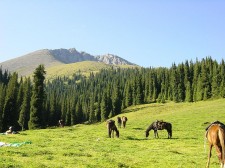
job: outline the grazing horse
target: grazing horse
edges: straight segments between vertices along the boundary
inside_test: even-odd
[[[117,119],[118,127],[121,128],[121,124],[122,122],[121,117],[117,117]]]
[[[61,118],[58,122],[59,126],[60,127],[64,127],[64,122]]]
[[[122,125],[124,129],[126,126],[126,122],[128,121],[127,117],[123,116],[122,115],[121,121],[122,119]]]
[[[115,121],[113,120],[108,120],[107,122],[108,134],[109,138],[113,137],[114,139],[114,130],[116,133],[116,137],[120,138],[119,137],[119,132],[115,124]]]
[[[168,133],[168,139],[171,138],[172,138],[172,124],[168,122],[160,121],[157,120],[151,124],[146,130],[145,133],[146,131],[146,139],[149,135],[149,133],[153,128],[154,132],[155,139],[157,135],[157,138],[159,138],[158,134],[158,130],[161,130],[166,129]]]
[[[207,165],[206,167],[209,167],[211,155],[212,147],[214,146],[216,150],[219,161],[221,164],[221,168],[224,168],[225,166],[224,160],[225,150],[225,126],[224,124],[219,122],[220,121],[216,121],[206,128],[206,132],[205,136],[209,143],[209,151]]]

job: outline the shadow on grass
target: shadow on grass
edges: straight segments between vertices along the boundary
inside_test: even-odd
[[[183,154],[183,153],[173,150],[170,150],[172,151],[168,151],[174,154],[184,155]]]
[[[180,138],[176,137],[170,138],[165,137],[157,138],[148,138],[150,137],[146,138],[147,137],[140,138],[129,136],[128,136],[124,139],[127,140],[134,140],[138,141],[147,140],[180,140],[178,139],[182,140],[181,139],[187,140],[191,139],[189,140],[197,140],[198,138],[189,137],[185,138]]]
[[[139,138],[128,136],[127,135],[126,140],[138,140],[136,141],[148,140],[145,138]]]
[[[133,128],[131,129],[138,130],[145,130],[142,128]]]

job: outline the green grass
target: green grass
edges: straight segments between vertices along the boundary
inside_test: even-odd
[[[90,74],[90,72],[96,73],[100,71],[102,69],[111,69],[112,67],[116,68],[120,67],[121,68],[132,68],[137,67],[139,66],[129,65],[109,65],[104,63],[92,61],[81,61],[83,62],[79,62],[70,64],[65,64],[53,66],[46,68],[46,72],[47,72],[46,78],[50,80],[55,78],[58,77],[64,77],[62,76],[72,77],[72,75],[80,71],[82,75],[89,76]]]
[[[33,143],[23,145],[19,147],[0,147],[0,167],[6,167],[25,168],[29,167],[34,168],[61,168],[65,167],[86,168],[117,168],[127,168],[125,167],[140,168],[146,167],[153,168],[197,168],[206,166],[208,150],[208,146],[204,138],[206,122],[212,122],[218,120],[225,123],[225,99],[205,101],[195,103],[181,103],[149,104],[131,107],[125,110],[123,115],[128,116],[127,128],[123,129],[119,129],[120,133],[120,138],[107,138],[107,131],[105,123],[101,123],[92,125],[76,125],[71,127],[24,131],[19,134],[9,135],[0,135],[0,141],[8,143],[30,141]],[[167,131],[159,131],[159,139],[155,139],[152,130],[148,139],[145,138],[145,130],[156,119],[168,121],[172,123],[173,127],[173,139],[167,139]],[[211,168],[219,167],[218,160],[213,147],[213,154],[211,160]]]

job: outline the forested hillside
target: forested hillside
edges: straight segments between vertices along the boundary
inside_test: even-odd
[[[85,122],[91,123],[104,121],[108,118],[119,114],[127,107],[140,104],[156,102],[163,103],[167,101],[182,102],[193,102],[205,100],[213,98],[225,98],[225,63],[223,59],[220,63],[208,57],[200,61],[196,60],[195,62],[190,61],[186,61],[177,65],[173,64],[170,68],[140,68],[126,69],[114,68],[107,70],[102,70],[96,74],[91,73],[89,78],[78,73],[74,74],[72,79],[65,77],[59,77],[51,81],[45,81],[45,95],[42,101],[36,101],[44,103],[40,105],[43,107],[39,115],[39,125],[43,128],[57,125],[58,119],[63,119],[66,125],[72,125]],[[32,82],[29,78],[23,79],[18,79],[17,73],[9,74],[0,70],[0,122],[1,130],[4,131],[8,126],[13,125],[25,129],[33,129],[28,126],[31,114],[33,104],[31,100],[32,96],[39,87],[35,86],[35,81]]]

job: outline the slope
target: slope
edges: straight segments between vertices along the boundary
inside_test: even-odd
[[[94,56],[89,54],[85,52],[79,52],[74,48],[70,48],[72,49],[57,49],[51,50],[47,49],[35,51],[36,52],[29,53],[23,56],[18,57],[14,59],[10,60],[0,63],[0,67],[7,70],[11,72],[18,72],[18,74],[22,76],[26,76],[32,74],[35,69],[38,65],[43,64],[47,68],[64,64],[69,64],[78,62],[89,61],[101,62],[110,65],[136,65],[124,59],[115,55],[109,54],[104,55],[100,56]]]
[[[79,62],[70,64],[64,64],[56,66],[51,66],[53,67],[46,68],[46,79],[49,80],[53,79],[57,77],[64,77],[62,76],[72,77],[73,75],[74,74],[79,72],[80,73],[83,75],[88,76],[91,72],[95,73],[100,71],[102,69],[109,69],[113,67],[116,68],[133,68],[138,66],[130,65],[111,65],[100,62],[92,61],[81,61],[83,62]]]
[[[18,135],[13,135],[1,136],[1,142],[16,142],[31,141],[33,144],[24,145],[19,148],[11,147],[2,147],[0,151],[1,158],[0,167],[27,167],[28,164],[30,168],[39,167],[78,167],[82,168],[91,167],[103,167],[107,168],[118,167],[126,167],[139,168],[144,167],[148,168],[165,167],[169,168],[192,167],[205,167],[207,159],[207,154],[208,148],[204,141],[205,127],[211,122],[218,120],[225,123],[225,99],[218,99],[220,100],[205,101],[194,103],[183,103],[149,104],[131,107],[125,110],[120,116],[125,115],[128,117],[127,127],[124,129],[119,129],[120,133],[120,138],[111,139],[107,137],[107,130],[104,122],[92,125],[76,125],[72,127],[58,128],[51,128],[43,130],[31,130],[22,132]],[[145,138],[145,130],[155,119],[162,119],[172,123],[173,127],[173,139],[167,139],[167,131],[159,131],[159,139],[154,139],[152,130],[148,139]],[[218,160],[214,148],[213,150],[210,167],[214,168],[219,166]]]
[[[7,62],[0,63],[0,67],[1,65],[3,69],[6,69],[10,71],[11,72],[18,72],[18,74],[23,76],[30,75],[38,65],[43,64],[47,67],[55,66],[59,65],[64,64],[56,59],[55,58],[51,53],[49,50],[45,49],[46,50],[39,50],[28,54],[17,58],[6,61]]]

